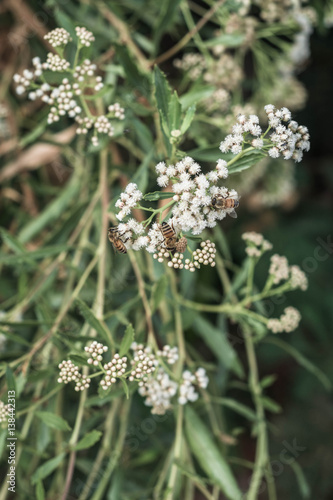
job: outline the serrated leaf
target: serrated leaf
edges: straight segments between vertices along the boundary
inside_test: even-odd
[[[202,468],[215,485],[219,487],[229,500],[240,500],[242,496],[232,472],[225,458],[214,442],[213,438],[208,429],[192,408],[188,405],[185,409],[185,428],[187,440],[194,455]]]
[[[273,413],[280,413],[282,410],[281,406],[273,400],[272,399],[265,396],[264,396],[260,398],[260,399],[264,407],[268,410]]]
[[[155,192],[145,194],[143,198],[144,200],[149,201],[156,201],[162,199],[166,199],[171,198],[176,194],[172,192],[155,191]]]
[[[32,474],[31,481],[32,485],[36,484],[39,481],[49,476],[59,465],[63,460],[66,454],[62,453],[57,456],[47,461],[39,467],[38,468],[33,475]]]
[[[7,385],[8,391],[15,391],[16,393],[16,383],[14,374],[12,370],[9,365],[7,365],[6,370],[6,375]]]
[[[95,443],[99,441],[102,435],[102,431],[93,430],[85,435],[75,446],[73,449],[77,451],[80,450],[86,449],[92,447]]]
[[[194,104],[187,109],[185,116],[182,122],[181,129],[180,129],[182,134],[183,134],[187,131],[191,124],[195,115],[196,109],[196,105]]]
[[[45,500],[45,489],[44,489],[42,481],[38,481],[36,485],[36,500]]]
[[[36,414],[36,416],[41,420],[49,427],[64,431],[68,430],[72,430],[67,421],[65,420],[61,417],[53,413],[44,411],[38,411],[34,413]]]
[[[158,307],[160,303],[165,295],[167,287],[167,279],[166,275],[162,275],[157,282],[155,282],[152,289],[151,304],[152,312],[154,312]]]
[[[247,169],[256,164],[261,160],[267,156],[266,154],[261,151],[257,150],[252,150],[247,152],[245,151],[242,157],[234,163],[228,167],[229,174],[231,174],[239,172]]]
[[[170,127],[170,132],[173,130],[177,130],[180,128],[181,112],[182,110],[181,105],[179,101],[178,96],[176,91],[174,91],[171,97],[168,108],[168,120]]]
[[[72,361],[78,366],[89,366],[88,362],[86,357],[82,355],[74,353],[69,353],[68,356],[68,358]],[[91,336],[89,339],[91,340]]]
[[[114,342],[110,333],[107,328],[103,325],[101,321],[97,319],[93,312],[89,308],[82,300],[76,298],[75,303],[78,308],[80,313],[91,327],[97,331],[101,336],[108,346],[113,346]]]
[[[316,366],[305,357],[296,349],[289,344],[284,341],[280,339],[274,338],[267,338],[262,341],[273,344],[279,347],[284,350],[290,355],[302,366],[311,373],[318,378],[318,379],[329,392],[332,388],[332,384],[328,377]]]
[[[163,117],[168,128],[168,133],[170,133],[170,128],[168,120],[169,103],[171,99],[171,90],[167,80],[164,74],[160,70],[157,65],[154,68],[154,78],[155,96],[157,105],[162,125],[162,121]]]
[[[128,324],[127,329],[126,327],[125,333],[122,340],[120,345],[119,352],[120,357],[126,355],[131,345],[134,340],[135,334],[134,328],[133,328],[132,324]]]
[[[242,376],[243,374],[243,370],[235,351],[228,341],[228,340],[224,332],[218,329],[200,315],[196,315],[193,323],[193,327],[199,336],[204,340],[206,344],[225,367],[227,369],[232,369],[237,375]]]

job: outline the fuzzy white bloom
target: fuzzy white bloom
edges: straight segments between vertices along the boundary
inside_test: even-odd
[[[134,208],[142,198],[143,196],[142,192],[138,189],[136,183],[129,183],[126,188],[124,192],[120,195],[120,197],[117,201],[115,206],[121,210],[119,212],[116,216],[119,220],[123,220],[123,218],[131,213],[132,208]]]
[[[298,310],[291,306],[284,309],[284,314],[278,319],[272,319],[268,320],[267,326],[273,333],[290,332],[297,328],[301,319],[301,315]]]
[[[288,279],[289,277],[289,270],[288,261],[286,257],[278,255],[279,254],[274,254],[271,258],[271,264],[269,270],[269,274],[273,276],[273,283],[276,284],[280,283],[280,282]]]
[[[265,240],[262,234],[254,232],[247,232],[242,234],[242,238],[246,243],[247,245],[245,250],[248,256],[253,257],[260,257],[265,252],[272,249],[272,244],[267,240]]]
[[[299,288],[303,291],[307,290],[308,286],[308,282],[307,278],[305,274],[299,267],[299,266],[294,265],[289,267],[290,275],[290,283],[293,289],[294,288]]]
[[[166,411],[172,407],[171,402],[171,398],[176,395],[178,387],[177,382],[171,380],[168,374],[161,368],[159,368],[156,377],[149,377],[147,381],[140,386],[138,391],[140,395],[146,398],[145,404],[152,407],[151,413],[162,415],[166,413]]]

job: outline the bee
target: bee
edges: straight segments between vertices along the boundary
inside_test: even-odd
[[[229,197],[224,197],[220,194],[218,194],[212,198],[211,204],[214,208],[223,210],[230,209],[234,209],[229,212],[227,212],[229,216],[233,218],[237,218],[237,214],[235,210],[233,210],[239,206],[239,201]]]
[[[166,249],[172,253],[176,252],[177,237],[175,232],[172,226],[166,222],[161,223],[161,232],[164,238],[164,242]]]
[[[108,229],[108,237],[115,250],[116,250],[120,253],[124,254],[128,253],[126,247],[119,234],[118,230],[118,226],[116,226]]]

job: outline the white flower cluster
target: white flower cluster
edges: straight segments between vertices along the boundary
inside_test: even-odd
[[[138,379],[142,381],[139,384],[142,384],[148,380],[148,375],[152,374],[155,370],[158,363],[157,359],[151,351],[150,347],[145,347],[141,344],[137,344],[136,342],[132,342],[131,348],[134,352],[134,356],[131,362],[132,368],[130,376],[128,381],[133,381]]]
[[[299,125],[296,121],[291,120],[291,111],[287,108],[275,109],[274,105],[269,104],[265,106],[265,111],[268,117],[268,123],[269,127],[264,135],[259,124],[259,119],[257,115],[250,115],[248,119],[244,114],[238,115],[236,124],[232,129],[233,133],[228,135],[220,145],[220,150],[224,153],[231,152],[236,155],[240,153],[243,149],[244,144],[248,144],[257,149],[263,149],[267,150],[270,157],[275,158],[281,157],[286,160],[293,159],[297,162],[301,162],[303,155],[303,151],[308,151],[310,148],[309,135],[307,127]],[[266,135],[269,130],[270,135]]]
[[[272,245],[269,241],[265,240],[262,234],[254,232],[247,232],[242,234],[242,238],[246,243],[247,245],[245,250],[249,257],[260,257],[265,252],[272,249]]]
[[[298,310],[291,306],[284,309],[284,314],[278,319],[269,319],[267,325],[268,329],[270,329],[273,333],[290,332],[297,328],[301,319],[301,315]]]
[[[193,259],[196,266],[200,268],[200,264],[206,265],[210,265],[211,267],[215,267],[215,263],[216,249],[215,244],[209,240],[200,242],[200,248],[193,252]]]
[[[112,359],[109,363],[104,364],[105,376],[100,382],[101,387],[105,390],[117,381],[117,377],[121,377],[125,374],[127,367],[127,359],[126,355],[121,358],[119,354],[116,353]]]
[[[95,41],[95,38],[93,34],[84,27],[76,27],[75,29],[77,37],[82,45],[88,47],[91,45],[91,42]]]
[[[252,146],[258,149],[262,149],[264,143],[262,138],[259,137],[262,135],[262,130],[259,124],[259,117],[255,115],[250,115],[248,120],[245,115],[240,114],[237,118],[237,124],[233,126],[232,130],[233,134],[227,135],[225,139],[220,144],[220,149],[222,153],[226,153],[230,151],[234,154],[239,154],[242,150],[244,141],[251,141]],[[249,138],[247,134],[251,134],[254,138]]]
[[[152,407],[151,414],[164,415],[168,409],[172,408],[171,402],[171,398],[176,395],[178,387],[177,382],[171,380],[168,374],[161,368],[159,368],[155,377],[149,377],[147,381],[139,387],[138,391],[141,396],[146,398],[145,400],[145,404]]]
[[[130,214],[132,209],[134,208],[143,197],[143,193],[140,191],[135,183],[130,183],[125,187],[125,192],[121,194],[120,198],[116,202],[115,206],[120,209],[119,213],[116,216],[118,220],[122,221],[124,217]]]
[[[68,44],[72,39],[67,31],[63,28],[57,28],[52,31],[44,36],[44,39],[49,41],[51,45],[55,48],[60,46],[64,46]]]
[[[172,210],[173,217],[169,220],[177,231],[191,231],[193,235],[198,235],[207,227],[211,228],[215,226],[217,220],[221,220],[227,216],[225,215],[234,209],[225,207],[216,209],[212,204],[212,198],[219,196],[226,199],[238,200],[238,193],[234,190],[229,190],[224,187],[219,187],[216,185],[219,180],[227,178],[228,172],[225,161],[221,160],[217,162],[216,168],[205,175],[201,171],[201,166],[190,157],[186,157],[174,165],[167,166],[164,162],[161,162],[155,167],[158,174],[157,182],[161,187],[165,187],[172,183],[172,190],[175,194],[173,198],[176,204]]]
[[[91,356],[87,359],[88,364],[93,364],[94,366],[98,366],[99,364],[103,359],[103,354],[108,351],[108,347],[96,341],[93,341],[91,345],[85,347],[85,351]]]
[[[32,58],[33,70],[25,69],[21,75],[15,74],[13,78],[16,85],[16,91],[20,96],[29,90],[28,99],[35,100],[40,97],[43,102],[51,106],[48,116],[48,123],[58,122],[61,116],[67,115],[78,123],[77,134],[84,135],[93,129],[92,145],[98,146],[98,135],[105,134],[111,137],[115,134],[111,119],[124,120],[124,109],[117,102],[109,106],[107,115],[96,116],[85,110],[89,109],[85,104],[85,96],[87,88],[90,94],[92,89],[97,92],[103,88],[102,76],[95,76],[96,65],[87,59],[72,69],[68,60],[60,54],[48,53],[46,61],[42,63],[39,57]],[[66,45],[71,39],[69,33],[61,28],[57,28],[44,37],[55,47]],[[84,28],[75,28],[81,46],[89,46],[94,39],[93,35]],[[47,71],[56,72],[66,72],[66,75],[59,84],[44,82],[50,78],[42,72]]]
[[[275,109],[274,105],[266,105],[265,109],[272,132],[269,138],[273,145],[273,146],[268,152],[272,158],[278,158],[281,154],[284,159],[294,159],[296,163],[301,161],[303,156],[303,151],[309,151],[310,147],[310,136],[307,127],[300,125],[295,121],[291,119],[291,113],[288,108]],[[287,126],[283,124],[283,122],[287,123]]]
[[[290,280],[290,284],[293,289],[299,288],[303,291],[307,290],[308,285],[308,281],[305,274],[297,265],[289,266],[288,261],[286,257],[275,254],[271,258],[271,264],[269,270],[269,274],[272,275],[274,284],[278,284],[282,281]]]
[[[158,356],[166,358],[167,363],[172,365],[173,364],[177,361],[179,357],[178,353],[178,349],[176,346],[171,348],[169,345],[165,345],[162,350],[158,350],[157,353]]]
[[[154,414],[165,414],[166,411],[172,407],[172,398],[177,395],[178,404],[184,405],[188,402],[193,402],[197,400],[199,396],[195,389],[195,386],[206,388],[209,381],[204,368],[198,368],[193,375],[188,369],[183,372],[180,383],[177,382],[170,379],[169,375],[160,367],[153,376],[149,377],[145,383],[142,383],[139,389],[139,394],[144,397],[146,397],[145,404],[153,407],[151,412]]]
[[[7,421],[7,418],[9,414],[8,405],[7,405],[2,401],[0,401],[0,424]]]
[[[75,389],[77,391],[88,389],[90,385],[91,379],[79,373],[79,367],[74,364],[71,360],[67,361],[62,361],[59,365],[60,372],[59,374],[58,383],[64,383],[66,384],[72,381],[76,382]]]

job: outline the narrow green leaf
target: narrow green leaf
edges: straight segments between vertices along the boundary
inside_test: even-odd
[[[128,351],[131,345],[134,340],[135,334],[134,328],[133,328],[132,324],[128,324],[127,329],[126,327],[125,333],[121,342],[119,350],[119,354],[121,357],[127,354]]]
[[[170,126],[170,132],[173,130],[177,130],[180,128],[181,112],[182,110],[181,105],[179,101],[178,96],[176,91],[174,91],[171,97],[168,108],[168,119]]]
[[[249,408],[245,405],[231,398],[215,398],[214,401],[219,402],[224,406],[227,407],[243,416],[248,419],[254,422],[257,418],[255,412],[251,409]]]
[[[205,47],[210,47],[218,45],[223,45],[226,47],[234,47],[239,46],[243,43],[245,39],[245,35],[241,33],[225,33],[219,36],[215,37],[214,37],[204,42]]]
[[[207,475],[223,492],[229,500],[241,500],[242,494],[238,486],[226,459],[216,445],[209,431],[202,421],[195,412],[192,407],[188,406],[185,409],[185,428],[187,440],[192,451],[200,465]]]
[[[187,110],[180,129],[182,134],[183,134],[187,131],[191,124],[195,115],[196,110],[196,106],[195,104],[191,106],[187,109]]]
[[[128,386],[126,382],[123,378],[119,379],[121,380],[123,387],[126,397],[126,399],[129,399],[129,390]]]
[[[299,490],[301,495],[304,500],[311,498],[311,490],[303,471],[301,467],[297,461],[295,460],[294,460],[288,463],[293,470],[298,484]]]
[[[130,54],[127,47],[123,45],[116,45],[116,49],[117,55],[123,68],[127,78],[128,83],[138,92],[148,98],[150,97],[151,85],[147,76],[143,73],[139,71],[137,65]]]
[[[193,149],[188,152],[188,156],[189,156],[195,159],[195,160],[209,162],[215,162],[222,157],[221,150],[220,152],[219,147],[220,143],[213,146],[207,147],[201,147]],[[232,158],[233,155],[223,155],[223,159],[227,161]]]
[[[273,413],[280,413],[282,410],[281,406],[273,400],[272,399],[265,396],[260,398],[262,403],[265,408]]]
[[[155,95],[157,106],[160,116],[162,124],[162,117],[165,121],[169,127],[168,115],[169,105],[171,98],[171,91],[169,85],[165,76],[160,70],[157,65],[154,68],[154,77]],[[170,126],[169,128],[169,134],[170,132]]]
[[[147,188],[149,175],[149,166],[153,156],[154,152],[153,148],[145,157],[145,158],[142,163],[136,171],[132,178],[132,182],[136,184],[138,184],[137,185],[141,192],[145,192]]]
[[[36,140],[37,139],[43,134],[47,125],[47,120],[45,119],[40,123],[35,126],[32,130],[32,131],[25,135],[19,142],[20,149],[25,147]]]
[[[61,417],[53,413],[44,411],[39,411],[35,412],[36,416],[41,420],[48,426],[56,429],[65,431],[67,430],[71,430],[71,428],[67,422],[66,420],[65,420]]]
[[[197,483],[203,485],[201,486],[206,486],[207,480],[206,480],[198,475],[193,471],[189,469],[188,464],[185,465],[181,460],[175,459],[174,462],[183,474],[193,480]]]
[[[201,242],[202,241],[202,237],[194,235],[190,235],[186,234],[186,238],[189,240],[197,242]]]
[[[44,489],[42,481],[38,481],[36,485],[36,500],[45,500],[45,489]]]
[[[47,461],[39,467],[37,469],[34,473],[31,478],[31,482],[33,485],[45,478],[49,476],[59,465],[63,460],[66,454],[62,453],[57,456]]]
[[[267,155],[261,151],[257,150],[250,150],[252,151],[245,152],[243,156],[233,164],[229,166],[228,167],[229,174],[231,174],[239,172],[247,169],[256,164],[262,159],[266,157]]]
[[[215,355],[227,369],[232,369],[237,375],[242,376],[243,370],[238,359],[236,352],[230,344],[224,332],[221,331],[214,326],[200,315],[196,315],[195,319],[193,323],[193,327],[199,336],[204,340],[207,345]]]
[[[55,246],[44,247],[40,249],[33,251],[21,253],[13,255],[0,255],[0,262],[5,265],[16,265],[20,264],[24,262],[28,263],[33,264],[35,260],[46,258],[50,256],[57,255],[64,251],[66,251],[72,248],[67,245],[53,245]]]
[[[260,382],[261,387],[264,388],[270,387],[276,381],[277,377],[277,375],[273,374],[269,375],[268,375],[262,378]]]
[[[168,30],[169,26],[172,24],[175,14],[176,14],[181,0],[167,0],[169,1],[164,1],[160,3],[158,11],[160,14],[157,21],[154,31],[154,36],[156,45],[158,45],[159,41],[164,33]]]
[[[165,295],[167,287],[167,279],[166,275],[162,275],[157,282],[154,283],[152,290],[151,302],[152,312],[154,312],[158,307],[160,303]]]
[[[193,86],[189,91],[182,95],[181,95],[179,99],[182,105],[183,111],[191,106],[198,104],[212,95],[216,87],[204,85],[202,86]]]
[[[6,243],[8,247],[16,253],[18,254],[23,253],[27,253],[27,249],[25,247],[20,241],[7,231],[3,228],[0,228],[1,239]]]
[[[306,358],[296,349],[292,346],[286,342],[280,339],[276,338],[269,337],[263,340],[263,341],[277,346],[286,351],[290,355],[302,366],[311,373],[318,378],[318,379],[329,392],[332,388],[332,384],[328,377],[316,366]]]
[[[3,323],[0,323],[0,333],[4,335],[10,340],[14,342],[16,342],[22,345],[29,346],[30,346],[30,343],[19,335],[15,334],[10,331],[1,328],[1,324]]]
[[[175,193],[171,192],[156,191],[154,192],[145,194],[143,198],[144,200],[151,201],[156,201],[162,199],[166,199],[171,198],[173,197]]]
[[[16,393],[16,383],[14,374],[12,370],[9,365],[7,365],[6,370],[6,375],[7,385],[8,391],[15,391]]]
[[[47,206],[38,216],[30,221],[18,234],[18,239],[21,243],[25,243],[31,240],[32,238],[49,224],[60,217],[60,216],[65,210],[76,198],[80,188],[79,179],[76,176],[71,178],[70,182],[65,187],[57,198],[49,204]]]
[[[75,451],[86,449],[92,447],[95,443],[99,441],[102,435],[102,432],[95,430],[93,430],[85,435],[76,445],[74,448]]]
[[[78,308],[80,313],[91,327],[97,331],[101,336],[108,346],[113,346],[114,344],[113,338],[108,330],[101,321],[97,319],[95,315],[83,301],[79,299],[75,299],[75,303]]]

